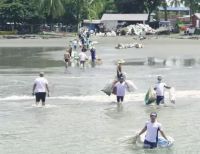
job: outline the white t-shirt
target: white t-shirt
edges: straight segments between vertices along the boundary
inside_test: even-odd
[[[42,77],[39,77],[35,79],[34,84],[36,85],[35,90],[36,93],[41,92],[46,92],[46,84],[48,84],[48,82],[46,78]]]
[[[166,83],[159,82],[155,85],[156,91],[156,95],[159,96],[164,96],[164,87],[167,86]]]
[[[161,129],[162,125],[156,121],[153,123],[151,121],[147,121],[145,125],[147,128],[147,132],[145,136],[145,140],[149,141],[150,142],[154,142],[155,144],[158,134],[158,130],[163,130]]]
[[[118,96],[125,96],[125,91],[127,87],[127,85],[124,81],[123,83],[117,82],[115,85],[116,89],[117,87],[116,94]]]
[[[88,59],[87,55],[84,53],[82,51],[79,55],[80,61],[86,61],[86,59]]]

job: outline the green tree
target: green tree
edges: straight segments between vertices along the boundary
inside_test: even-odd
[[[199,3],[200,5],[200,0],[181,0],[181,3],[182,1],[185,5],[186,6],[190,8],[190,20],[193,19],[191,18],[194,13],[200,11],[199,8],[200,10]]]
[[[91,1],[87,1],[87,12],[88,10],[87,17],[90,19],[98,19],[100,17],[101,13],[105,11],[106,6],[108,3],[108,1],[106,0],[89,0]]]
[[[46,15],[46,17],[50,17],[51,20],[55,19],[61,16],[65,13],[64,6],[64,1],[62,0],[36,0],[37,3],[39,3],[39,8],[40,12]]]
[[[182,3],[181,4],[181,0],[174,0],[170,1],[170,6],[175,7],[180,7]],[[176,15],[179,15],[177,14],[181,12],[176,12]]]
[[[24,14],[25,10],[23,5],[20,0],[11,1],[9,0],[3,0],[0,6],[0,9],[1,19],[4,24],[6,23],[10,23],[11,25],[13,24],[14,26],[12,27],[13,31],[16,27],[18,22],[19,23],[22,23],[24,16]]]
[[[115,0],[115,4],[117,9],[119,13],[144,13],[145,7],[145,5],[144,0]]]
[[[171,0],[170,2],[170,6],[178,7],[181,6],[182,2],[181,4],[181,0]]]
[[[161,0],[161,5],[164,9],[164,16],[166,22],[168,19],[168,14],[167,9],[168,5],[167,0]]]
[[[144,1],[145,7],[145,9],[148,14],[148,21],[150,21],[150,17],[153,11],[155,11],[160,4],[161,3],[160,0],[146,0]]]

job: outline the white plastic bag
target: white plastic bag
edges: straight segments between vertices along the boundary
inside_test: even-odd
[[[137,90],[137,86],[131,81],[129,80],[124,81],[126,82],[127,86],[127,91],[130,92],[135,92],[133,91]]]

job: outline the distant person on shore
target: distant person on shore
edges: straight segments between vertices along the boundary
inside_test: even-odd
[[[167,84],[163,82],[162,81],[162,76],[158,76],[157,79],[158,80],[154,88],[154,89],[156,92],[156,103],[158,106],[161,102],[163,105],[164,101],[164,92],[165,88],[169,89],[172,87],[167,86]]]
[[[32,94],[35,95],[36,99],[36,105],[38,105],[40,101],[42,101],[42,105],[45,106],[46,94],[49,96],[49,91],[48,82],[46,78],[44,78],[44,74],[45,73],[41,72],[39,73],[39,77],[35,79],[33,87]]]
[[[68,68],[68,67],[70,63],[70,57],[71,59],[70,53],[70,49],[66,51],[64,55],[64,59],[66,68]]]
[[[82,68],[85,68],[85,63],[87,59],[88,61],[88,58],[86,54],[84,54],[86,53],[82,51],[79,55],[80,64]]]
[[[115,85],[113,90],[115,91],[112,93],[116,94],[117,99],[117,103],[121,103],[120,102],[122,103],[124,101],[125,93],[127,86],[126,82],[125,82],[123,77],[121,77],[117,83]]]
[[[139,39],[142,40],[146,39],[146,33],[144,28],[143,28],[141,33],[140,34],[140,35]]]
[[[144,148],[148,148],[152,149],[157,147],[158,139],[158,132],[160,132],[163,137],[167,140],[168,140],[162,129],[162,127],[161,123],[157,122],[157,113],[153,112],[150,115],[150,121],[148,121],[145,123],[145,127],[141,130],[137,136],[138,137],[144,133],[146,132],[144,143]]]

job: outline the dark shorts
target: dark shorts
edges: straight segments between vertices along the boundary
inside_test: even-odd
[[[155,142],[150,142],[146,140],[144,142],[144,148],[148,148],[152,149],[157,147],[157,143]]]
[[[40,100],[43,102],[45,102],[46,96],[46,92],[39,92],[35,94],[36,98],[36,102],[40,102]]]
[[[161,102],[164,103],[164,96],[157,96],[156,100],[156,104],[159,105]]]
[[[81,62],[79,63],[84,65],[85,63],[85,61],[79,61]]]
[[[65,62],[69,62],[69,59],[65,59]]]
[[[117,96],[117,102],[123,102],[124,98],[124,96]]]

